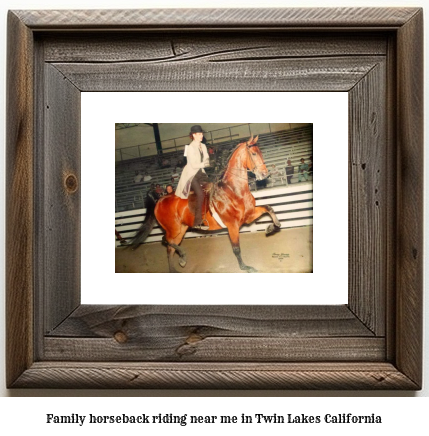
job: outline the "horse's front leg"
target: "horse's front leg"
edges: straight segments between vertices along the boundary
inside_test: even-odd
[[[245,223],[249,224],[257,219],[264,214],[267,213],[269,214],[273,221],[273,224],[269,224],[266,230],[266,236],[270,235],[280,231],[281,225],[272,207],[268,205],[266,206],[261,206],[255,207],[252,215],[248,219]]]
[[[239,241],[239,227],[235,226],[233,227],[228,227],[229,236],[231,241],[233,251],[238,261],[240,269],[248,272],[251,273],[257,272],[258,271],[254,268],[250,266],[245,265],[241,257],[241,251]]]

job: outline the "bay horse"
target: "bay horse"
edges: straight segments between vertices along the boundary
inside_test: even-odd
[[[247,142],[240,143],[233,151],[221,178],[213,186],[210,195],[210,204],[227,228],[234,253],[238,261],[240,269],[252,273],[258,271],[254,268],[247,265],[242,261],[239,239],[239,230],[242,225],[251,223],[267,212],[274,222],[266,228],[266,235],[270,235],[280,230],[281,224],[277,218],[271,206],[255,206],[255,199],[250,191],[247,172],[251,170],[255,175],[257,180],[263,180],[269,175],[260,150],[256,144],[259,139],[252,136]],[[185,251],[179,246],[188,228],[193,226],[194,218],[192,206],[195,201],[194,194],[190,195],[188,199],[182,199],[174,194],[170,194],[158,200],[154,209],[152,205],[147,205],[147,212],[145,220],[131,243],[132,248],[138,247],[140,243],[144,241],[151,231],[155,223],[155,218],[165,231],[163,242],[167,247],[169,272],[177,272],[173,266],[173,254],[177,251],[180,257],[179,264],[183,268],[187,263]],[[223,228],[214,218],[211,209],[207,208],[204,221],[210,228],[203,233],[218,230]]]

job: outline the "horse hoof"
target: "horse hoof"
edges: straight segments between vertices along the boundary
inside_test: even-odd
[[[269,225],[268,225],[265,232],[267,235],[272,233],[273,231],[274,233],[274,226],[275,225],[271,224]]]
[[[258,271],[254,268],[250,266],[246,266],[243,268],[242,269],[249,273],[257,273]]]
[[[183,268],[186,266],[187,262],[187,261],[182,259],[180,260],[179,261],[179,265]]]
[[[266,229],[265,233],[266,233],[267,236],[280,231],[280,227],[273,224],[270,224]]]

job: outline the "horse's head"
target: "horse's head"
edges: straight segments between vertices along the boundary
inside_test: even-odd
[[[254,137],[252,136],[245,144],[246,149],[247,153],[247,161],[246,163],[247,169],[255,174],[257,180],[261,180],[265,179],[268,175],[268,171],[265,164],[263,159],[262,154],[259,148],[256,144],[258,140],[259,136]]]

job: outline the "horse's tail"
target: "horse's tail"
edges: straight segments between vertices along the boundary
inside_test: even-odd
[[[139,247],[141,243],[143,243],[151,232],[155,224],[156,220],[155,214],[154,212],[156,204],[158,199],[154,197],[152,193],[148,193],[146,200],[146,215],[144,220],[141,226],[132,240],[131,239],[130,245],[133,250]]]

